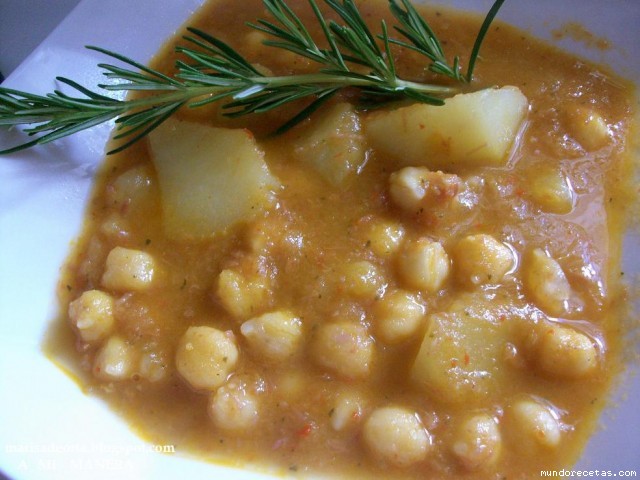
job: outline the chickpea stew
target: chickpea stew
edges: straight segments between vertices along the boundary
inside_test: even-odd
[[[629,312],[619,270],[625,206],[632,197],[633,160],[628,148],[635,113],[632,86],[603,69],[558,51],[499,22],[491,30],[469,91],[447,100],[443,107],[408,103],[363,112],[346,92],[316,112],[311,119],[279,137],[268,133],[292,113],[285,110],[241,119],[224,118],[217,106],[181,112],[154,131],[147,141],[107,159],[98,179],[84,229],[59,285],[63,311],[47,346],[52,357],[71,369],[88,392],[102,397],[146,438],[209,461],[299,475],[317,474],[350,478],[529,478],[541,470],[566,467],[574,463],[594,427],[621,364],[621,318]],[[223,38],[261,67],[273,72],[308,71],[312,66],[295,56],[263,46],[264,34],[243,27],[263,14],[260,0],[210,2],[188,23]],[[467,52],[480,20],[450,10],[423,10],[451,52]],[[429,78],[423,61],[407,51],[398,53],[398,69],[411,78]],[[385,1],[357,3],[372,26],[382,18],[392,25]],[[154,67],[170,71],[175,58],[167,53],[178,37],[154,60]],[[312,18],[307,2],[290,2],[302,19]]]

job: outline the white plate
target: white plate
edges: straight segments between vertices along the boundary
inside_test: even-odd
[[[59,270],[80,227],[93,173],[101,158],[110,127],[104,126],[51,145],[0,158],[0,470],[15,479],[136,478],[212,477],[219,479],[239,478],[238,470],[217,471],[217,467],[169,454],[155,454],[129,430],[124,421],[115,416],[100,401],[84,395],[75,384],[41,354],[42,336],[57,310],[54,293]],[[93,65],[106,59],[81,47],[90,44],[108,48],[145,62],[202,1],[198,0],[84,0],[39,48],[4,82],[3,86],[45,94],[58,86],[51,80],[60,74],[92,86],[100,81]],[[566,37],[560,45],[597,61],[604,62],[640,85],[640,58],[635,49],[640,43],[640,3],[636,0],[508,0],[499,17],[548,38],[567,21],[579,21],[596,35],[611,40],[613,47],[605,51],[590,48]],[[604,427],[595,435],[579,464],[579,468],[603,471],[640,470],[640,382],[639,375],[624,379],[613,406],[603,415]],[[628,240],[625,272],[639,273],[638,237]],[[485,11],[492,3],[488,0],[460,0],[444,3]],[[18,134],[1,131],[0,142],[2,146],[15,144],[21,138]]]

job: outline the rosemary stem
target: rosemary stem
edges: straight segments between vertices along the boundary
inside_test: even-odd
[[[148,107],[152,107],[156,105],[178,102],[184,102],[196,98],[231,90],[230,88],[213,86],[191,87],[167,93],[163,90],[159,94],[122,102],[120,108],[126,103],[126,110]],[[150,88],[145,91],[153,91],[156,89]]]
[[[476,38],[466,75],[461,74],[458,56],[448,65],[440,43],[426,21],[408,0],[389,0],[390,9],[399,24],[395,28],[402,38],[391,38],[385,23],[381,21],[382,33],[376,36],[370,29],[353,0],[324,0],[339,20],[334,21],[324,17],[314,0],[308,0],[329,46],[327,50],[318,45],[304,23],[287,4],[287,0],[262,0],[273,18],[247,25],[271,37],[263,42],[265,46],[291,52],[311,60],[317,67],[317,72],[274,76],[263,75],[247,58],[220,39],[194,28],[189,28],[190,35],[184,37],[192,47],[176,47],[176,53],[184,54],[188,60],[176,60],[177,74],[172,77],[146,66],[121,54],[97,47],[89,47],[126,65],[118,66],[102,63],[98,66],[112,83],[98,87],[109,92],[131,93],[136,91],[148,93],[134,98],[117,99],[97,92],[65,77],[56,78],[85,97],[70,96],[58,90],[44,96],[0,87],[0,126],[30,125],[22,130],[30,136],[40,135],[20,145],[0,151],[1,155],[49,142],[114,119],[117,125],[115,138],[128,140],[111,152],[126,148],[146,135],[183,106],[197,108],[221,100],[226,115],[232,117],[265,112],[304,98],[311,101],[276,131],[284,132],[306,118],[340,90],[348,88],[361,91],[363,103],[375,104],[404,99],[442,106],[445,98],[464,90],[463,84],[471,82],[481,46],[499,9],[506,0],[495,0]],[[422,54],[428,61],[428,70],[458,83],[442,85],[399,79],[391,49],[392,44]],[[385,46],[381,50],[378,40]]]
[[[308,74],[288,76],[268,77],[256,77],[250,79],[253,84],[262,84],[268,87],[294,86],[305,85],[334,85],[358,87],[380,87],[380,81],[379,77],[364,75],[361,77],[343,76],[339,76],[334,73],[316,73],[314,74]],[[401,79],[397,77],[393,79],[384,79],[386,85],[391,90],[398,92],[409,89],[427,93],[440,94],[450,94],[459,91],[458,88],[432,84],[420,83]]]

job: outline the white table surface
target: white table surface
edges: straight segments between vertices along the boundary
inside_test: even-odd
[[[6,78],[55,28],[81,0],[0,0],[0,73]]]

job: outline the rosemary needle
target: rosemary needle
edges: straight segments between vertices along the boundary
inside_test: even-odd
[[[324,49],[314,41],[307,27],[284,0],[262,0],[272,19],[261,19],[247,26],[267,34],[266,46],[286,50],[309,59],[320,66],[315,73],[272,76],[263,74],[230,45],[205,32],[190,27],[185,38],[189,44],[175,49],[186,58],[176,62],[177,74],[171,77],[115,52],[92,46],[87,47],[125,64],[121,66],[104,63],[97,65],[112,83],[97,85],[106,92],[147,91],[153,94],[140,98],[120,100],[87,88],[70,79],[57,77],[58,81],[77,92],[73,95],[56,90],[46,96],[0,87],[0,126],[27,125],[24,131],[34,139],[0,152],[6,154],[49,142],[115,119],[116,126],[114,138],[122,141],[111,153],[121,151],[145,136],[183,106],[194,108],[224,100],[225,115],[235,117],[266,112],[300,99],[309,99],[308,104],[277,130],[285,131],[306,118],[340,90],[350,88],[360,91],[362,99],[383,101],[405,98],[436,105],[444,104],[444,99],[459,91],[459,87],[409,81],[397,76],[391,45],[410,49],[426,56],[430,71],[461,83],[470,83],[482,41],[504,0],[496,0],[484,21],[472,50],[466,75],[462,73],[458,56],[449,65],[438,39],[425,20],[408,0],[389,0],[389,9],[399,24],[393,28],[403,37],[392,38],[384,21],[380,24],[381,34],[373,34],[353,0],[323,0],[338,17],[340,22],[326,19],[315,0],[307,0],[328,46]]]

